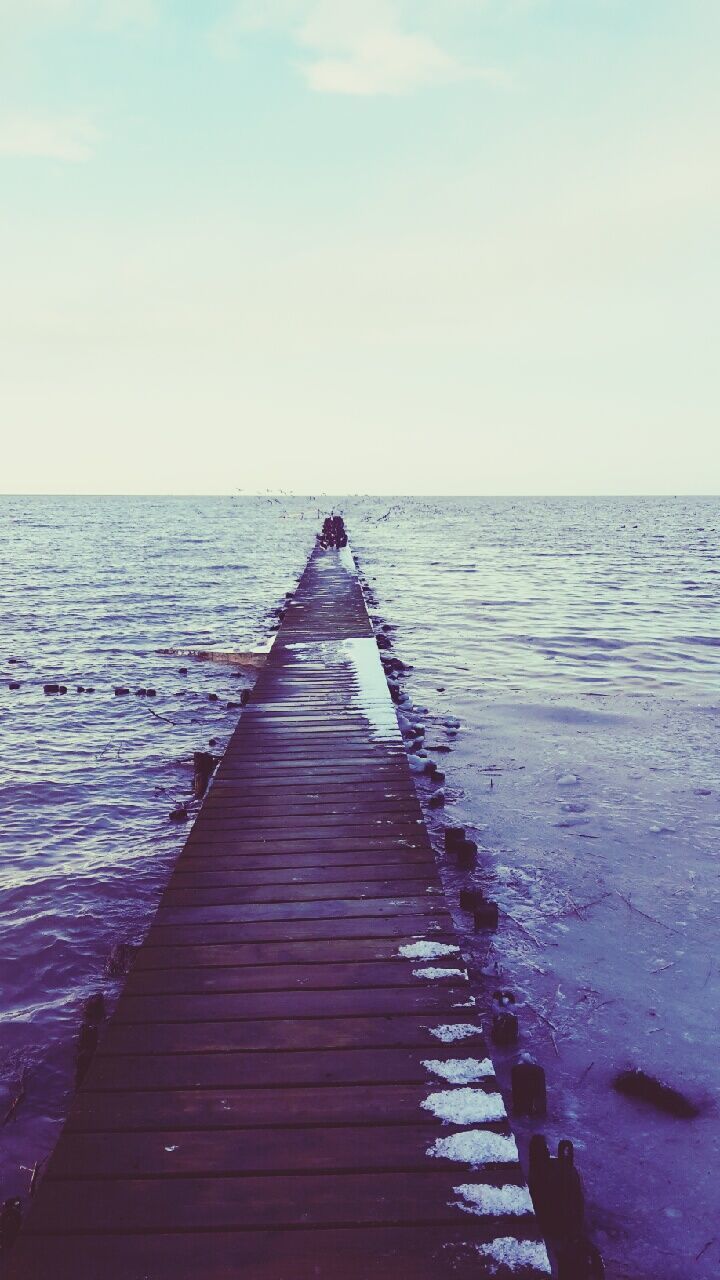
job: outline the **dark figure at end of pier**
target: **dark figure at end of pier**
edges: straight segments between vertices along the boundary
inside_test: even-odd
[[[347,545],[347,535],[342,517],[333,513],[324,520],[321,534],[319,536],[320,545],[325,548],[333,547],[336,548],[341,548]]]

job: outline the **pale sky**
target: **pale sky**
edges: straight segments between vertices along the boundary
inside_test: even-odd
[[[134,0],[0,0],[0,491],[216,493],[267,490],[402,493],[718,493],[720,489],[718,350],[720,279],[720,0]]]

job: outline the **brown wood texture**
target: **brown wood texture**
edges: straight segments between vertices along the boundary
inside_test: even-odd
[[[512,1213],[513,1189],[524,1185],[454,934],[351,553],[317,550],[311,556],[264,668],[205,798],[40,1185],[9,1264],[12,1280],[365,1280],[545,1274],[534,1215]],[[437,1142],[465,1131],[508,1138],[501,1163],[437,1151]],[[496,1112],[480,1123],[436,1117],[438,1095],[490,1101]],[[470,1213],[458,1187],[481,1187],[490,1199]],[[437,956],[412,955],[422,945],[438,944]]]

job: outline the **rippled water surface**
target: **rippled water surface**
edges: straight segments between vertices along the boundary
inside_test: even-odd
[[[395,625],[396,653],[414,667],[405,688],[423,712],[429,743],[452,748],[437,757],[447,775],[447,818],[474,828],[483,849],[482,871],[505,916],[491,951],[469,941],[474,972],[501,976],[519,995],[524,1041],[545,1063],[550,1097],[547,1134],[574,1137],[609,1275],[676,1280],[720,1275],[717,1190],[718,996],[720,633],[720,505],[716,499],[361,499],[339,499],[356,553],[384,618]],[[0,1195],[26,1194],[31,1167],[48,1153],[68,1103],[79,1007],[89,991],[114,988],[104,969],[113,943],[140,940],[185,831],[167,816],[189,792],[192,750],[222,746],[236,722],[243,677],[223,665],[160,655],[161,647],[257,650],[271,637],[272,610],[294,585],[313,543],[319,507],[316,499],[12,498],[0,498],[4,554],[0,568],[3,631],[0,665],[2,879],[0,1078],[6,1108],[26,1067],[25,1099],[0,1134]],[[609,1086],[614,1071],[632,1063],[670,1079],[702,1105],[697,1121],[677,1122],[617,1096]],[[67,695],[43,695],[46,681],[63,682]],[[152,700],[133,692],[149,685],[158,691]]]

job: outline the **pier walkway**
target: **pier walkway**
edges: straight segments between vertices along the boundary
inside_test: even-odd
[[[474,1008],[352,556],[346,549],[313,552],[260,676],[177,863],[13,1249],[10,1274],[16,1280],[427,1280],[549,1275],[546,1257]]]

